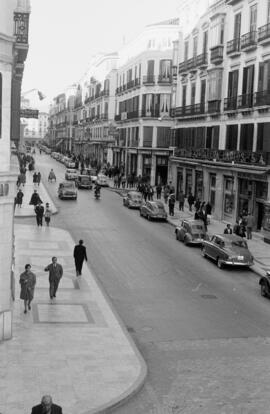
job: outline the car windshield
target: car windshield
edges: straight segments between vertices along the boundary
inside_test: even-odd
[[[74,188],[74,183],[64,183],[63,186],[65,188]]]
[[[136,194],[132,194],[131,197],[132,199],[137,200],[141,200],[142,198],[142,197],[139,193],[138,195]]]
[[[203,231],[204,230],[202,225],[195,224],[197,225],[193,225],[191,226],[192,230],[197,231]]]
[[[232,241],[231,246],[234,247],[234,246],[236,247],[247,248],[247,243],[243,240],[238,240],[236,241]]]

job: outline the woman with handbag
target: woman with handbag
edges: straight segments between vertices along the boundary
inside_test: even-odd
[[[31,311],[31,303],[33,299],[34,295],[34,291],[36,283],[36,275],[30,271],[31,267],[30,263],[25,265],[25,270],[20,276],[20,281],[19,281],[21,286],[20,299],[24,300],[24,313],[27,313],[27,306],[29,311],[30,309]]]

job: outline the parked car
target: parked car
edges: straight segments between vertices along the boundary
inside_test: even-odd
[[[96,183],[100,185],[101,186],[106,186],[110,185],[108,183],[108,179],[105,175],[101,174],[98,174],[96,181]]]
[[[143,200],[142,198],[142,194],[140,192],[134,191],[129,191],[123,198],[123,205],[129,208],[140,208],[141,205]]]
[[[76,184],[72,181],[64,181],[60,183],[58,189],[58,197],[61,199],[72,199],[76,200],[77,198],[77,191],[75,185]]]
[[[145,217],[149,220],[154,219],[161,219],[166,221],[167,219],[167,214],[165,210],[164,204],[160,201],[147,201],[141,205],[140,210],[140,216]]]
[[[75,180],[77,178],[78,174],[77,170],[73,168],[67,168],[65,172],[65,179],[68,180]]]
[[[89,175],[85,175],[79,174],[76,179],[75,183],[76,183],[77,188],[81,188],[92,189],[92,181],[90,176]]]
[[[176,240],[183,241],[186,245],[190,244],[191,245],[201,245],[204,240],[208,239],[208,237],[205,228],[204,222],[201,220],[184,219],[179,227],[178,225],[175,230]]]
[[[89,175],[91,177],[92,183],[95,183],[97,179],[97,173],[96,169],[90,168],[83,168],[85,169],[81,170],[81,174],[84,175]]]
[[[75,161],[72,160],[72,159],[69,159],[65,160],[65,166],[68,168],[74,168],[75,170],[76,165]]]
[[[266,271],[266,274],[260,278],[259,283],[261,290],[261,296],[265,297],[270,298],[270,271]]]
[[[208,257],[216,261],[217,266],[220,268],[224,267],[224,265],[243,266],[249,267],[253,265],[253,257],[248,248],[247,242],[240,237],[234,234],[224,234],[220,235],[216,234],[211,237],[210,241],[206,240],[203,242],[202,253],[203,257]]]

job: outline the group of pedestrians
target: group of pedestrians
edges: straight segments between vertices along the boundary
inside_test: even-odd
[[[36,284],[36,276],[31,270],[31,264],[25,264],[25,270],[20,276],[19,282],[21,286],[20,297],[24,302],[24,313],[26,314],[28,310],[31,310],[31,303],[34,297],[34,292]],[[63,275],[63,269],[62,265],[57,262],[57,258],[58,257],[54,256],[51,263],[47,265],[44,269],[45,272],[49,272],[49,296],[52,304],[56,296],[59,285],[61,279]],[[73,255],[75,264],[76,276],[82,276],[82,270],[83,262],[87,260],[87,255],[86,248],[84,244],[83,240],[79,240],[79,244],[74,247]]]
[[[231,234],[233,233],[241,237],[245,237],[249,240],[252,239],[252,232],[254,225],[255,221],[254,217],[251,212],[248,212],[248,214],[245,210],[236,221],[235,225],[234,226],[232,230],[230,226]],[[223,232],[225,233],[226,228]]]

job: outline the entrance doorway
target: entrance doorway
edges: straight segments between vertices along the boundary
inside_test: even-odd
[[[264,212],[264,207],[263,203],[256,202],[255,211],[255,219],[257,227],[257,230],[261,230],[263,222]]]

